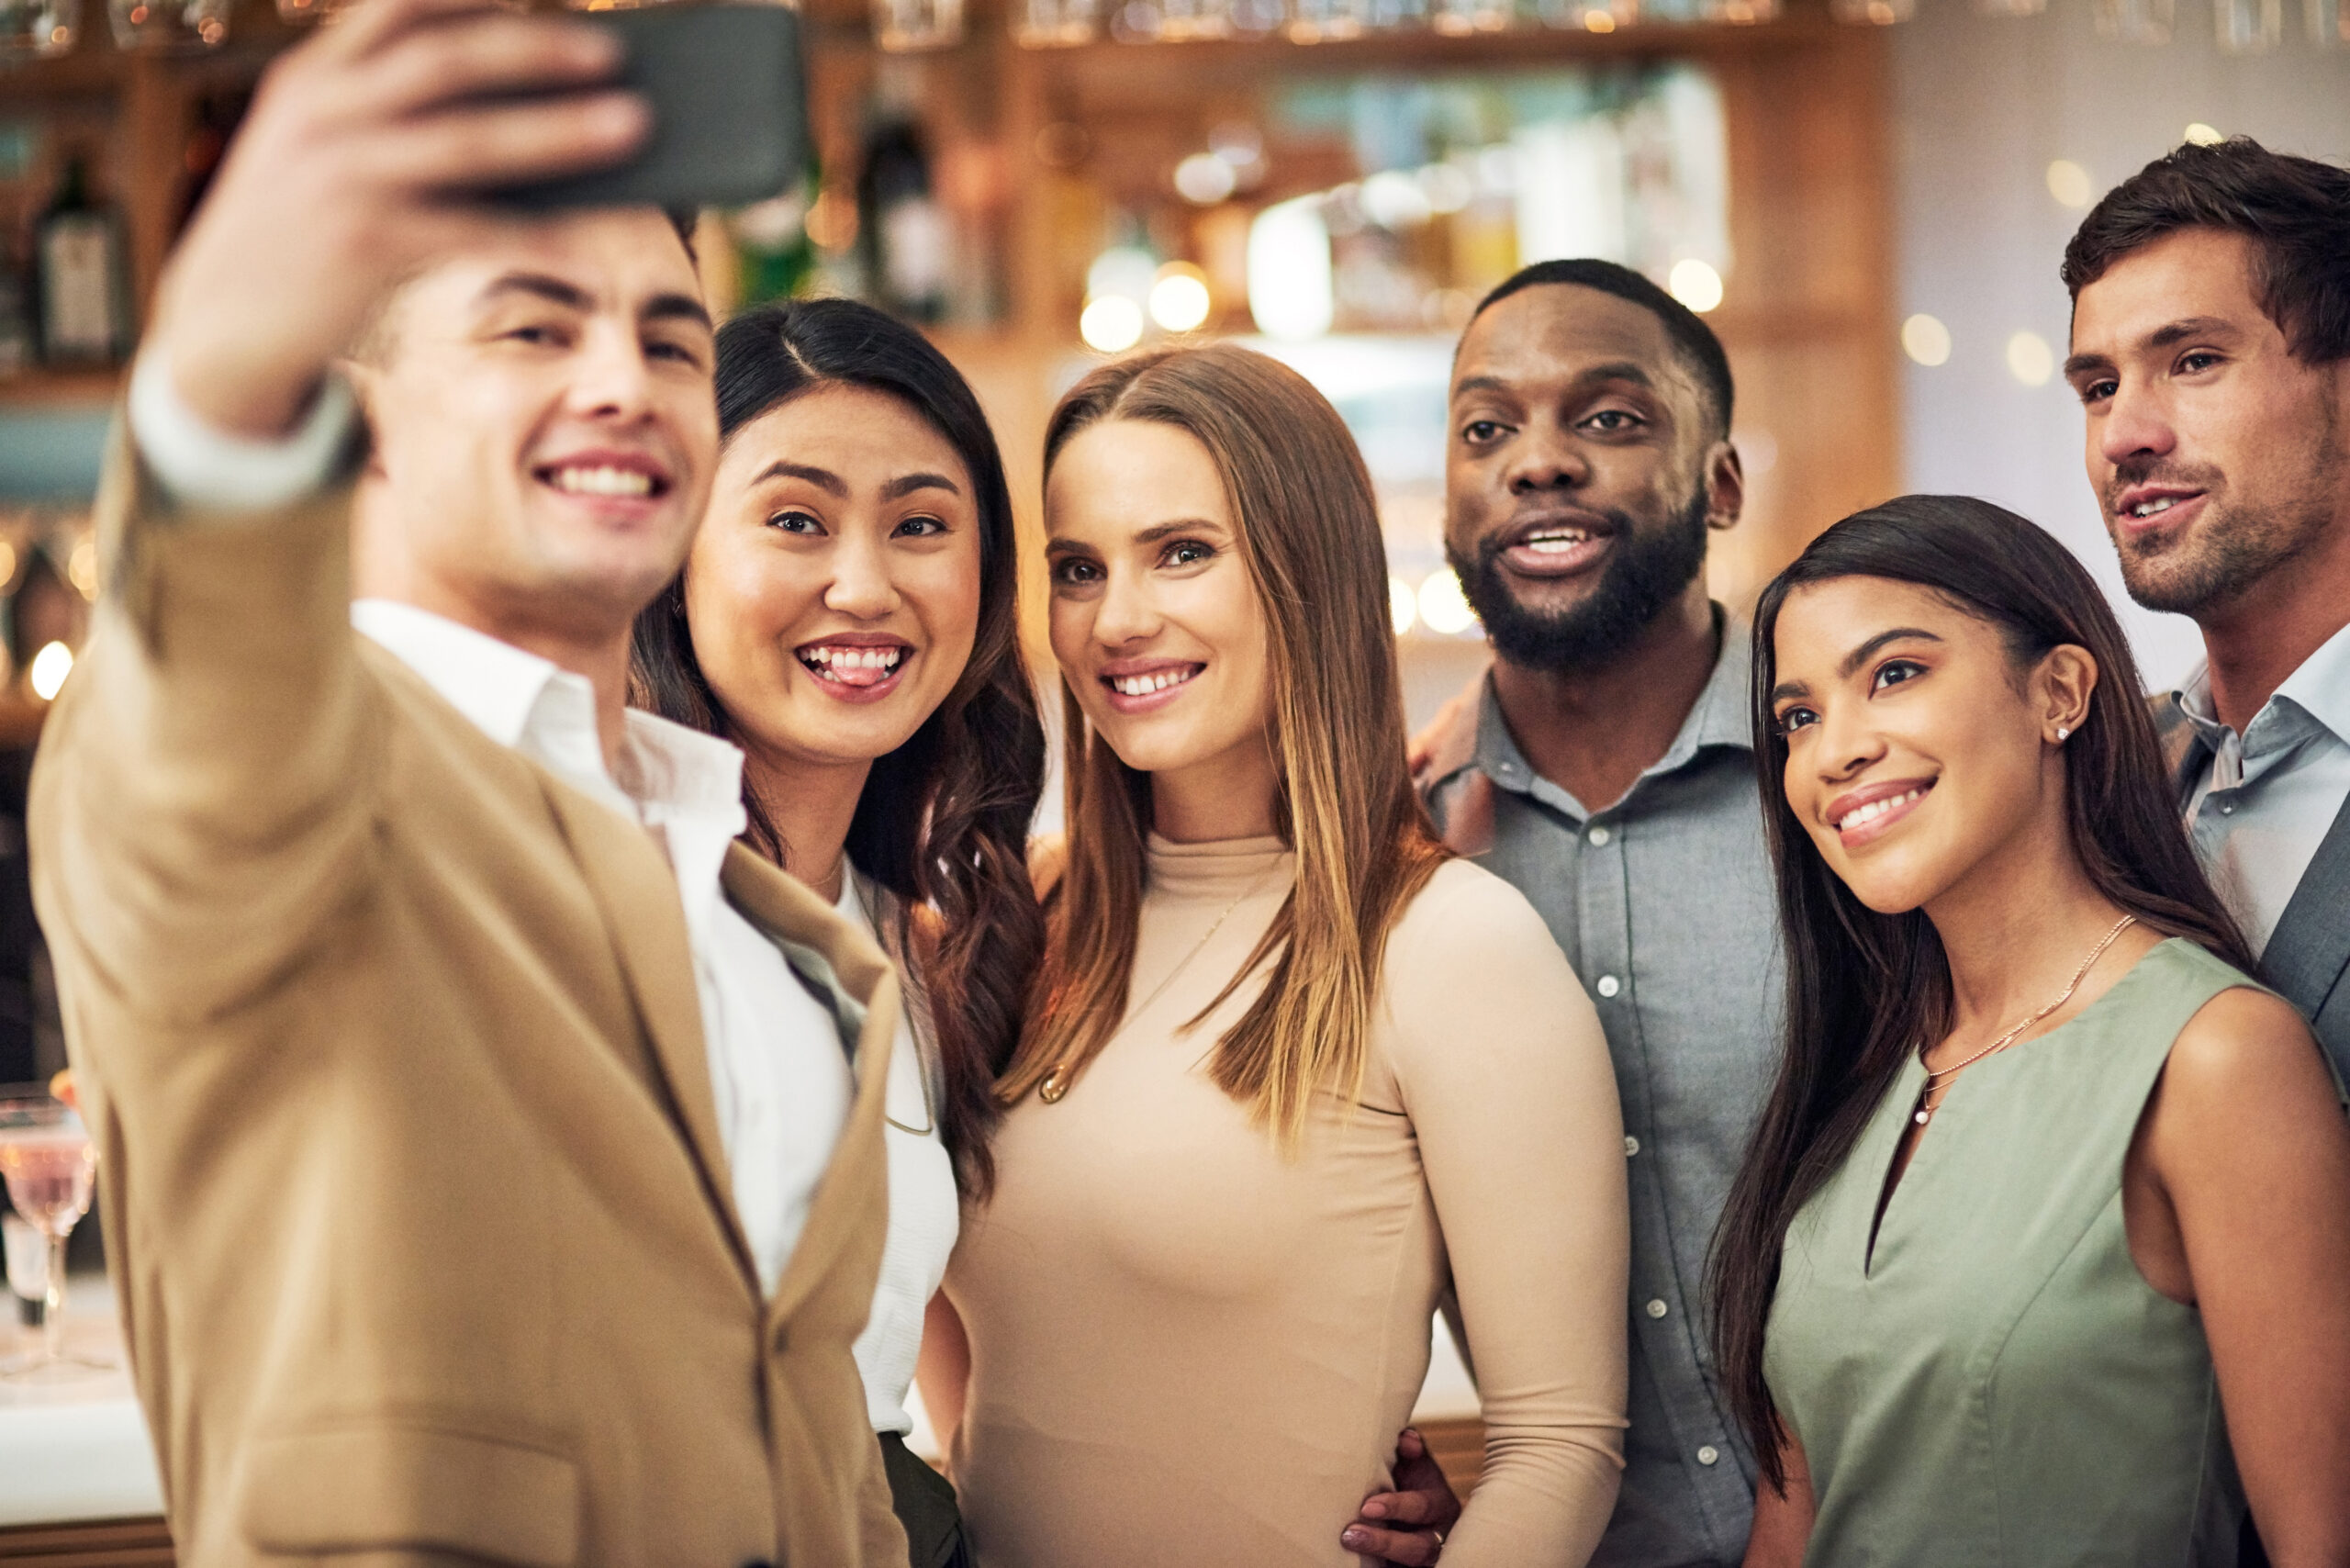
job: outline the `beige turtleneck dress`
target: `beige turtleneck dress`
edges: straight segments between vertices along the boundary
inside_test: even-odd
[[[1444,1551],[1445,1568],[1579,1568],[1597,1542],[1617,1490],[1624,1409],[1628,1221],[1621,1112],[1595,1012],[1537,913],[1508,884],[1461,860],[1442,866],[1391,933],[1360,1108],[1326,1094],[1293,1159],[1208,1077],[1208,1057],[1261,986],[1254,980],[1192,1032],[1181,1027],[1237,972],[1288,893],[1294,859],[1275,839],[1179,846],[1153,836],[1126,1022],[1058,1104],[1031,1096],[1012,1111],[994,1145],[1001,1179],[990,1204],[968,1212],[946,1284],[971,1340],[971,1376],[954,1472],[984,1568],[1360,1568],[1338,1540],[1366,1494],[1386,1487],[1393,1448],[1427,1372],[1432,1312],[1448,1283],[1456,1288],[1487,1423],[1484,1476]]]

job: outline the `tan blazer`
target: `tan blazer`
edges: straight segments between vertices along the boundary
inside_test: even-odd
[[[48,720],[29,808],[36,895],[59,975],[70,1047],[98,1148],[109,1256],[183,1563],[496,1563],[902,1568],[905,1560],[850,1347],[868,1316],[886,1226],[881,1114],[899,995],[881,953],[812,894],[737,846],[723,872],[729,897],[810,969],[835,976],[835,1010],[857,1038],[856,1106],[774,1300],[764,1302],[729,1192],[678,893],[650,836],[487,736],[348,623],[347,496],[227,520],[176,516],[118,449],[99,513],[108,583],[86,651]]]

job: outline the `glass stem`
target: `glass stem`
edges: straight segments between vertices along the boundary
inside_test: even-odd
[[[57,1234],[49,1239],[49,1263],[43,1321],[43,1361],[51,1362],[62,1360],[68,1237]]]

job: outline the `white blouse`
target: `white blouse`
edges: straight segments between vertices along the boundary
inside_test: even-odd
[[[928,1302],[938,1290],[959,1232],[959,1201],[950,1159],[941,1139],[934,1108],[938,1097],[939,1067],[926,1044],[932,1030],[912,1028],[911,1010],[919,1004],[915,987],[902,986],[910,1016],[901,1020],[887,1087],[886,1134],[889,1204],[887,1234],[871,1316],[853,1350],[864,1381],[870,1419],[876,1432],[911,1432],[915,1425],[906,1404],[913,1379]],[[844,878],[839,913],[866,925],[888,949],[875,917],[877,892],[852,866]]]

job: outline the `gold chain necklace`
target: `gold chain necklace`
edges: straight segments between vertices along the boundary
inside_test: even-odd
[[[2125,929],[2135,923],[2135,915],[2125,913],[2090,951],[2060,995],[2002,1034],[1988,1046],[1947,1069],[1929,1070],[1912,1121],[1920,1127],[1926,1126],[1938,1106],[1930,1101],[1936,1088],[1942,1087],[1947,1096],[1948,1081],[1967,1067],[2009,1047],[2027,1029],[2049,1016],[2071,999],[2088,971]],[[1919,1051],[1922,1065],[1925,1052]]]
[[[1265,887],[1279,866],[1268,869],[1232,901],[1189,951],[1139,1005],[1129,1010],[1125,1020],[1102,1044],[1102,1050],[1119,1036],[1129,1024],[1153,1005],[1204,947],[1237,907]],[[1071,1070],[1071,1063],[1064,1059],[1048,1071],[1038,1089],[1039,1098],[1046,1103],[1057,1103],[1066,1093],[1073,1081],[1064,1075]]]

